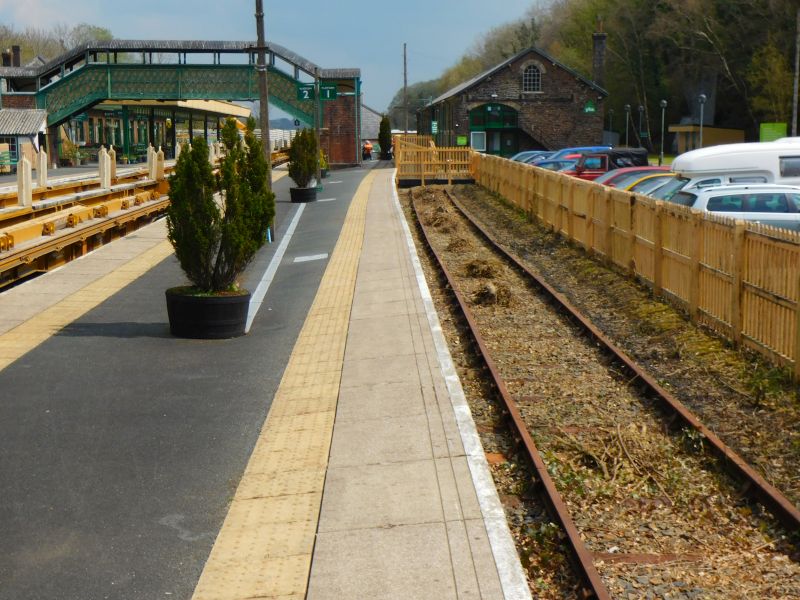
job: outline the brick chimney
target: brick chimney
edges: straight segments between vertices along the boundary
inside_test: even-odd
[[[594,81],[599,87],[604,87],[604,77],[605,55],[607,34],[602,31],[602,21],[599,21],[599,31],[592,34],[593,42],[592,75]]]
[[[19,45],[13,45],[12,48],[12,55],[13,57],[12,62],[12,66],[17,67],[21,67],[21,50]]]

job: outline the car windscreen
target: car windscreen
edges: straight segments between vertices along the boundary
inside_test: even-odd
[[[667,177],[652,177],[637,183],[630,188],[631,191],[643,194],[646,194],[665,184],[671,178]]]
[[[637,172],[632,172],[621,175],[612,181],[613,187],[620,189],[625,189],[631,184],[642,178],[647,176],[649,173],[642,171],[635,171]]]
[[[696,200],[697,196],[688,192],[677,192],[668,199],[669,202],[680,205],[689,207],[693,206]]]
[[[652,197],[663,200],[670,200],[674,194],[675,194],[688,184],[689,179],[680,177],[668,182],[652,193]]]

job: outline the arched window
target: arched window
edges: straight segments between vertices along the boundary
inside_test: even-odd
[[[524,69],[523,76],[523,92],[541,92],[541,70],[535,65],[529,65]]]

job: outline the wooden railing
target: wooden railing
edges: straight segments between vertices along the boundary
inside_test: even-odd
[[[399,142],[420,146],[429,147],[434,141],[433,136],[429,135],[407,134],[396,134],[392,137],[396,147]]]
[[[426,183],[444,183],[451,184],[455,181],[472,181],[471,165],[473,152],[470,148],[460,147],[436,147],[433,142],[429,141],[427,146],[423,146],[395,137],[394,157],[397,170],[397,181],[399,185],[426,185]]]
[[[472,172],[477,183],[501,195],[535,219],[616,265],[651,285],[655,294],[663,296],[687,311],[694,321],[709,326],[735,343],[750,347],[778,365],[793,365],[796,378],[800,378],[800,233],[712,215],[679,206],[496,157],[472,153]]]

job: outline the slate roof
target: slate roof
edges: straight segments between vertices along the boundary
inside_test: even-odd
[[[367,106],[362,103],[361,120],[361,139],[377,140],[379,135],[380,123],[382,119],[382,114]]]
[[[461,93],[474,86],[493,74],[517,60],[528,53],[536,53],[547,61],[570,73],[585,84],[594,89],[605,96],[609,93],[603,88],[580,74],[574,70],[561,63],[543,51],[535,47],[531,47],[519,53],[499,64],[452,88],[433,100],[429,106],[441,102]]]
[[[34,135],[43,129],[46,123],[47,113],[45,110],[33,109],[12,109],[0,109],[0,136],[13,136],[22,135],[29,136]]]
[[[151,40],[110,40],[106,41],[92,41],[78,46],[40,66],[28,67],[0,67],[0,77],[13,78],[35,77],[59,68],[61,64],[82,59],[87,52],[157,52],[168,53],[172,52],[203,53],[219,52],[224,53],[241,53],[254,50],[257,46],[255,41]],[[270,42],[265,42],[268,52],[298,67],[312,76],[318,65],[284,47]],[[360,69],[320,69],[320,77],[325,78],[352,78],[361,77]]]

